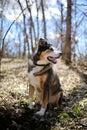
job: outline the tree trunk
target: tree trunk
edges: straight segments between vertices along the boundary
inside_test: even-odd
[[[39,16],[38,11],[39,13],[39,9],[37,0],[35,1],[36,5],[37,15],[36,19],[37,17],[37,38],[39,38],[39,17],[38,19]]]
[[[67,0],[67,13],[66,26],[66,34],[65,47],[64,53],[63,56],[64,54],[63,59],[64,59],[66,64],[70,64],[71,62],[71,16],[72,8],[71,10],[72,6],[71,0]]]
[[[26,0],[27,9],[28,9],[30,16],[30,35],[31,43],[32,53],[33,51],[34,46],[33,43],[33,37],[32,33],[34,32],[34,37],[35,43],[36,45],[36,34],[34,25],[31,12],[31,9],[28,4],[29,2],[30,1]],[[33,30],[32,31],[32,29],[33,29]]]
[[[47,36],[46,33],[46,21],[45,16],[44,7],[43,0],[41,0],[41,5],[43,18],[44,28],[44,36],[45,40]]]
[[[0,18],[1,16],[0,20],[1,18],[0,23],[0,50],[2,47],[2,51],[1,49],[2,53],[2,58],[4,54],[4,48],[3,35],[3,7],[4,9],[3,4],[3,0],[1,0],[0,7],[1,11],[0,12]]]
[[[2,50],[0,48],[0,73],[1,71],[1,64],[2,54]]]
[[[24,29],[23,30],[24,40],[23,53],[23,57],[27,56],[26,55],[26,36],[27,38],[26,27],[25,18],[25,14],[23,13],[23,19]],[[23,7],[22,6],[20,0],[18,0],[18,3],[22,12],[23,12]]]
[[[61,29],[60,27],[61,35],[61,47],[63,53],[63,5],[64,4],[60,3],[61,9]]]

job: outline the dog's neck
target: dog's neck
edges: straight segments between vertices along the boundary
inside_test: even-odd
[[[42,68],[40,70],[34,73],[33,72],[34,76],[38,76],[43,75],[43,74],[48,72],[52,67],[52,65],[50,63],[46,64],[40,64],[38,65],[37,63],[37,65],[32,62],[34,61],[30,60],[29,59],[28,66],[28,72],[32,71],[35,67],[37,67]]]
[[[43,67],[39,72],[35,72],[34,75],[34,76],[38,76],[43,75],[43,74],[48,72],[51,68],[51,64],[50,63],[48,64],[43,66]]]

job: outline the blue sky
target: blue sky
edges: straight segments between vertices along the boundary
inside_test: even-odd
[[[50,36],[53,40],[56,35],[55,32],[55,27],[53,22],[52,17],[55,17],[55,19],[57,18],[58,20],[58,16],[60,19],[60,12],[58,8],[58,5],[56,4],[56,0],[49,0],[45,1],[48,2],[49,6],[48,10],[45,11],[46,19],[48,21],[47,24],[47,29],[48,35],[47,33],[48,39]],[[8,0],[10,1],[10,3],[8,7],[4,12],[6,18],[4,22],[4,35],[6,31],[10,25],[13,21],[19,14],[21,12],[19,7],[17,7],[16,3],[15,5],[15,0],[11,1],[12,0]],[[82,22],[78,29],[77,34],[78,43],[78,47],[81,52],[85,52],[85,44],[87,44],[86,41],[86,39],[84,35],[83,36],[84,32],[84,28],[87,28],[87,23],[86,25],[87,21],[86,23],[87,19],[87,16],[84,21],[84,23]],[[16,30],[18,31],[15,26],[15,23],[11,28],[11,29],[6,37],[6,39],[9,39],[9,37],[11,41],[12,39],[12,42],[17,42],[17,35]],[[78,6],[78,10],[77,8],[78,13],[79,19],[81,19],[81,15],[80,11],[81,11],[85,10],[87,14],[87,6],[80,6],[80,4],[82,4],[87,5],[87,0],[77,0]],[[32,11],[33,17],[35,20],[36,15],[35,6],[34,2],[32,5]],[[65,12],[66,10],[66,0],[59,0],[63,3],[64,7]],[[19,19],[17,21],[18,23],[22,22],[23,18],[22,20],[22,14]],[[41,21],[42,19],[42,15],[40,11],[39,18]],[[25,3],[24,0],[21,0],[23,4],[24,8],[25,7]],[[40,37],[43,37],[43,35],[44,34],[40,33]],[[27,12],[25,10],[25,12],[27,16]],[[77,19],[78,17],[76,17],[76,21]],[[14,11],[13,9],[14,6]],[[74,1],[76,0],[72,0]],[[73,19],[74,21],[74,18]],[[58,34],[57,35],[58,37]]]

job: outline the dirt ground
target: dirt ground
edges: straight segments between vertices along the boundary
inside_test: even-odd
[[[10,59],[12,58],[6,59],[2,59],[2,63],[0,75],[0,130],[87,130],[87,66],[81,66],[83,65],[77,67],[69,66],[71,67],[66,66],[62,61],[58,61],[57,68],[57,72],[62,86],[63,92],[64,93],[63,100],[61,108],[58,109],[52,106],[48,106],[45,116],[41,117],[35,115],[35,113],[40,107],[35,106],[33,110],[28,109],[28,105],[29,103],[28,98],[29,84],[28,79],[27,64],[27,60],[21,59]]]

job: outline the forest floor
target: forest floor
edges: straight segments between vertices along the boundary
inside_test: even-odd
[[[2,59],[2,63],[0,75],[0,130],[87,130],[87,63],[83,66],[84,65],[80,65],[76,67],[70,66],[71,67],[66,66],[63,62],[59,61],[58,62],[57,66],[58,68],[58,72],[57,72],[61,83],[64,95],[61,109],[57,109],[52,106],[48,106],[45,116],[41,117],[37,116],[35,116],[35,112],[40,108],[35,107],[33,110],[28,109],[28,96],[29,86],[27,68],[27,60],[19,59],[13,59],[9,58],[11,59]]]

